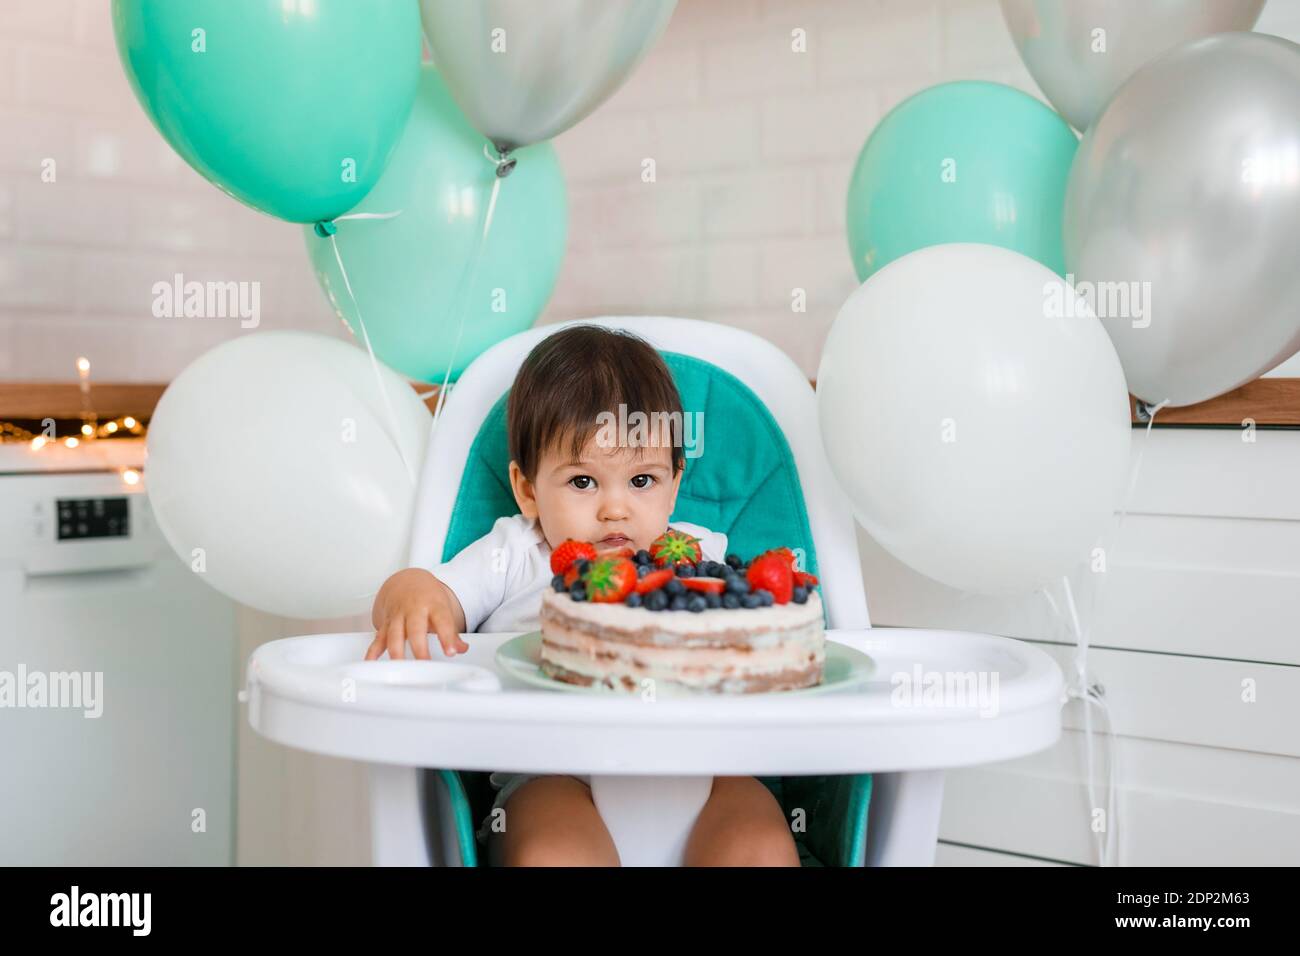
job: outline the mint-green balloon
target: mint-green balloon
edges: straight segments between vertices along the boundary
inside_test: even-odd
[[[440,383],[448,373],[456,379],[469,362],[493,344],[532,325],[550,297],[564,254],[567,232],[567,199],[562,175],[553,147],[544,143],[514,151],[517,167],[502,179],[490,227],[476,267],[472,263],[496,172],[484,151],[487,141],[467,122],[434,68],[425,66],[407,127],[382,178],[353,213],[401,213],[388,219],[340,219],[333,237],[357,302],[354,306],[330,242],[308,226],[303,233],[316,275],[335,310],[362,343],[365,339],[355,311],[359,307],[372,348],[381,361],[412,379]]]
[[[850,251],[860,281],[890,262],[914,250],[933,245],[960,242],[984,243],[1011,249],[1039,261],[1059,274],[1064,274],[1062,219],[1066,183],[1078,142],[1071,128],[1057,113],[1027,94],[1001,84],[967,81],[937,85],[914,95],[896,106],[874,129],[861,152],[849,186],[846,217]]]
[[[329,220],[357,204],[378,179],[403,128],[416,90],[421,56],[421,28],[417,4],[405,0],[113,0],[112,17],[120,59],[136,96],[161,134],[193,168],[228,194],[266,213],[295,223]]]

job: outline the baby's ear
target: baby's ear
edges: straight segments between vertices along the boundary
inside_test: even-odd
[[[527,518],[537,518],[538,512],[534,486],[524,475],[521,469],[513,459],[509,466],[509,476],[514,497],[522,515]]]

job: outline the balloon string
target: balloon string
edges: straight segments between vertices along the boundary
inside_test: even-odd
[[[502,179],[514,165],[514,159],[503,153],[497,161],[487,156],[494,166],[492,185],[488,201],[485,205],[480,227],[470,259],[462,273],[454,301],[458,312],[457,331],[450,358],[442,382],[438,388],[430,439],[436,433],[449,388],[448,385],[463,336],[470,295],[477,277],[484,247],[490,231]]]
[[[1074,660],[1075,683],[1067,687],[1067,696],[1084,701],[1084,723],[1087,783],[1090,805],[1097,808],[1094,779],[1092,707],[1096,706],[1105,720],[1107,779],[1106,829],[1099,851],[1099,861],[1102,866],[1119,865],[1118,853],[1117,754],[1109,711],[1101,689],[1091,683],[1088,676],[1087,657],[1092,627],[1096,619],[1096,610],[1106,579],[1104,575],[1090,597],[1087,629],[1081,627],[1068,577],[1062,578],[1071,623],[1077,648]],[[1156,415],[1170,401],[1166,398],[1151,409],[1143,444],[1139,450],[1115,527],[1114,536],[1118,540],[1131,504],[1141,470],[1146,448],[1149,443]],[[1045,588],[1042,592],[1059,620],[1062,616],[1060,609]],[[1108,555],[1107,565],[1112,563]],[[1102,553],[1107,554],[1103,544]]]
[[[375,219],[384,220],[394,218],[401,215],[402,210],[395,210],[397,211],[382,213],[372,213],[366,212],[352,213],[341,216],[335,217],[334,222],[354,219],[359,220]]]
[[[1080,624],[1068,575],[1062,579],[1068,613],[1077,646],[1074,662],[1075,681],[1066,688],[1068,697],[1082,700],[1084,704],[1084,722],[1086,773],[1086,784],[1090,809],[1095,810],[1098,806],[1095,784],[1095,765],[1093,741],[1092,707],[1096,706],[1105,718],[1106,764],[1106,791],[1105,826],[1098,852],[1100,866],[1117,865],[1118,825],[1116,750],[1109,710],[1100,687],[1090,683],[1087,666],[1088,639]],[[1059,610],[1048,592],[1044,591],[1045,596],[1059,615]]]
[[[346,269],[340,254],[335,235],[331,232],[328,236],[329,241],[347,292],[351,301],[369,358],[378,388],[387,411],[392,431],[392,438],[400,456],[412,487],[416,484],[416,475],[405,449],[395,410],[384,382],[372,344]],[[353,216],[338,218],[391,218],[395,213],[390,215],[357,214]]]

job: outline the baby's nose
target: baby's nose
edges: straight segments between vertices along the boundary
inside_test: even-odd
[[[598,517],[603,520],[612,520],[624,518],[628,515],[628,506],[625,496],[614,494],[602,496],[598,511]]]

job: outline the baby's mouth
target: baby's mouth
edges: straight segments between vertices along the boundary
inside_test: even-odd
[[[610,535],[595,542],[597,550],[611,550],[632,546],[632,540],[624,535]]]

